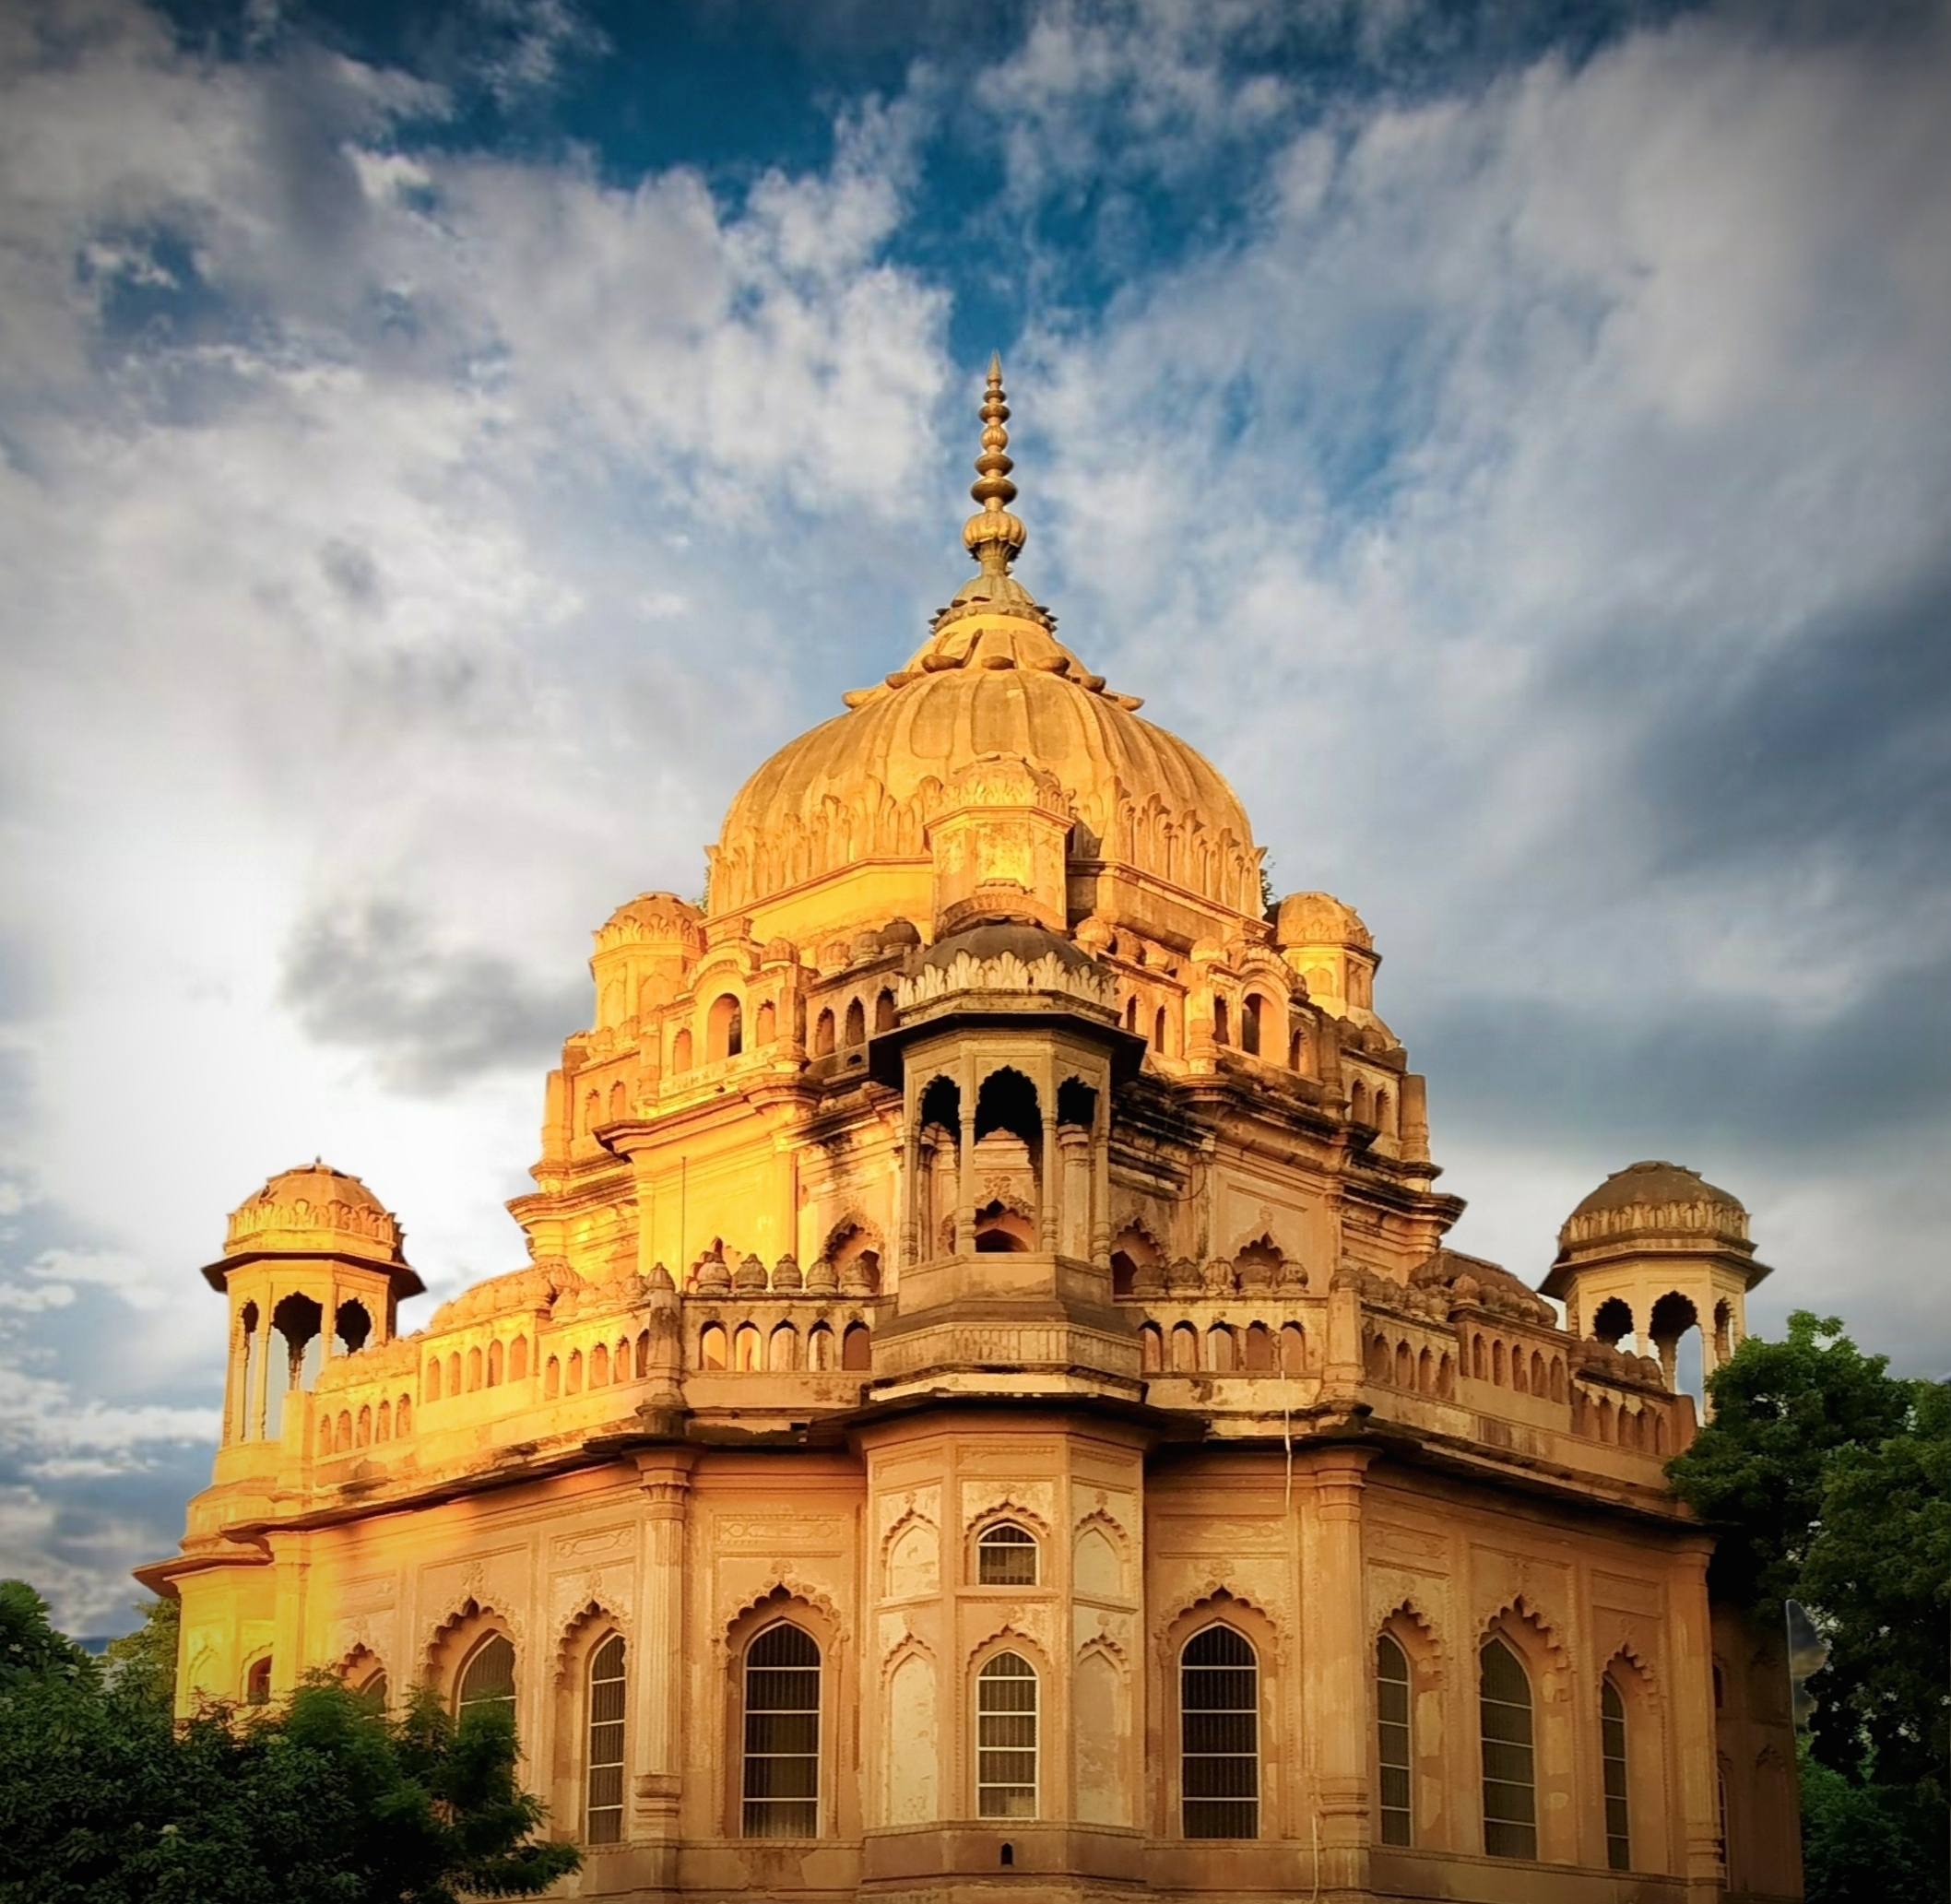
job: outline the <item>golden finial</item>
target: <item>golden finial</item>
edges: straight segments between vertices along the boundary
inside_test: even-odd
[[[1010,415],[1005,396],[999,352],[992,355],[985,396],[979,414],[982,420],[981,452],[974,465],[979,476],[970,493],[982,508],[964,525],[964,544],[986,574],[1004,574],[1027,540],[1026,527],[1007,507],[1018,491],[1009,474],[1014,464],[1006,452],[1009,439],[1005,425]]]

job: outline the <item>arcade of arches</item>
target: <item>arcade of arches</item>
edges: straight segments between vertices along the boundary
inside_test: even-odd
[[[421,1291],[393,1216],[363,1182],[318,1164],[280,1174],[238,1209],[207,1279],[226,1300],[230,1357],[222,1443],[177,1554],[140,1576],[182,1602],[181,1697],[275,1699],[321,1668],[383,1702],[427,1681],[456,1709],[511,1709],[552,1827],[588,1848],[575,1896],[632,1900],[1250,1898],[1523,1899],[1613,1904],[1797,1898],[1792,1738],[1780,1650],[1708,1600],[1709,1540],[1662,1480],[1698,1417],[1683,1377],[1732,1353],[1760,1264],[1739,1201],[1683,1166],[1648,1161],[1616,1172],[1572,1211],[1535,1283],[1444,1246],[1463,1205],[1438,1182],[1424,1082],[1376,1006],[1378,952],[1355,911],[1318,891],[1264,905],[1250,822],[1220,773],[1088,668],[1024,586],[999,370],[991,370],[966,543],[976,567],[913,656],[757,770],[726,814],[703,906],[645,893],[595,934],[591,1018],[548,1079],[534,1188],[512,1203],[528,1255],[402,1331],[398,1306]]]

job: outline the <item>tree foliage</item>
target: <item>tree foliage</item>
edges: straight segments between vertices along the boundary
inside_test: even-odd
[[[1758,1621],[1779,1625],[1789,1597],[1805,1605],[1832,1650],[1811,1689],[1818,1699],[1803,1759],[1804,1856],[1811,1900],[1944,1898],[1943,1841],[1951,1754],[1951,1390],[1890,1377],[1886,1357],[1862,1355],[1835,1319],[1796,1311],[1782,1342],[1749,1338],[1709,1381],[1715,1415],[1667,1470],[1676,1488],[1718,1531],[1710,1583],[1717,1596],[1748,1608]]]
[[[151,1643],[128,1647],[106,1670],[51,1627],[43,1602],[21,1582],[0,1583],[0,1899],[6,1904],[455,1904],[460,1896],[531,1897],[578,1864],[575,1848],[538,1837],[544,1807],[516,1781],[517,1743],[505,1716],[473,1713],[457,1727],[426,1688],[396,1718],[323,1675],[299,1687],[282,1707],[243,1710],[214,1704],[182,1724],[172,1722]]]

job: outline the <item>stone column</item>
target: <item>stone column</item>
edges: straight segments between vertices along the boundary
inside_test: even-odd
[[[272,1325],[273,1298],[271,1291],[266,1288],[260,1315],[259,1349],[251,1375],[246,1403],[245,1439],[262,1439],[266,1433],[269,1372],[274,1354],[273,1342],[280,1339]]]
[[[925,1221],[926,1190],[919,1138],[919,1106],[912,1081],[907,1086],[902,1137],[902,1171],[899,1190],[901,1219],[899,1226],[899,1257],[894,1268],[897,1275],[922,1260],[920,1239]]]
[[[973,1067],[965,1063],[962,1068],[965,1081],[961,1095],[960,1115],[961,1128],[954,1249],[957,1254],[972,1253],[975,1246],[974,1216],[976,1091],[973,1079]]]
[[[1109,1133],[1111,1126],[1111,1101],[1110,1080],[1107,1073],[1099,1079],[1096,1107],[1092,1134],[1092,1207],[1089,1235],[1091,1260],[1100,1268],[1108,1271],[1111,1249],[1109,1177]]]
[[[1375,1455],[1368,1448],[1350,1445],[1319,1449],[1295,1460],[1307,1474],[1308,1493],[1303,1497],[1301,1609],[1304,1638],[1301,1723],[1312,1759],[1312,1819],[1296,1820],[1299,1835],[1311,1841],[1318,1823],[1319,1856],[1317,1887],[1324,1898],[1368,1891],[1371,1828],[1369,1684],[1372,1638],[1366,1628],[1361,1522],[1365,1469]]]
[[[689,1496],[695,1449],[667,1445],[636,1455],[643,1496],[643,1576],[639,1597],[640,1619],[633,1673],[636,1685],[637,1776],[633,1809],[633,1835],[674,1842],[679,1836],[685,1751],[685,1669],[684,1596]]]
[[[1673,1721],[1678,1774],[1682,1866],[1689,1899],[1720,1899],[1724,1878],[1720,1839],[1719,1762],[1712,1690],[1712,1638],[1706,1576],[1710,1546],[1705,1540],[1676,1555],[1671,1593],[1673,1675]]]
[[[1086,1130],[1066,1126],[1058,1134],[1058,1142],[1061,1156],[1061,1180],[1062,1193],[1058,1247],[1063,1253],[1081,1257],[1089,1256],[1093,1248],[1091,1176],[1091,1136]]]

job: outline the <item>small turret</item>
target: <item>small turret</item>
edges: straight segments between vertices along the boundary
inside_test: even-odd
[[[396,1220],[360,1179],[316,1162],[275,1175],[230,1216],[224,1255],[202,1273],[230,1299],[231,1342],[224,1418],[224,1442],[277,1441],[282,1431],[284,1396],[294,1390],[310,1390],[325,1355],[354,1353],[393,1339],[398,1302],[425,1287],[402,1255],[402,1232]]]
[[[1614,1344],[1627,1335],[1655,1349],[1672,1387],[1680,1340],[1696,1325],[1702,1333],[1704,1376],[1725,1361],[1744,1334],[1744,1295],[1771,1271],[1756,1258],[1745,1209],[1734,1197],[1685,1166],[1649,1159],[1614,1173],[1579,1203],[1560,1231],[1558,1254],[1541,1291],[1566,1302],[1567,1330]]]

